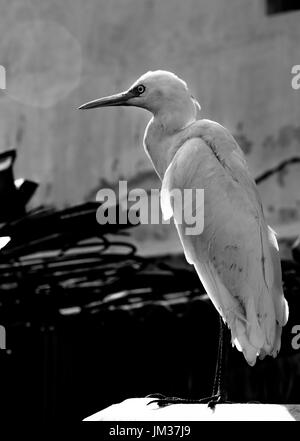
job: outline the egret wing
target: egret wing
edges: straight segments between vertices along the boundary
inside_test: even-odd
[[[202,137],[189,138],[177,151],[163,178],[161,203],[164,216],[168,218],[173,214],[175,222],[188,262],[193,264],[211,300],[231,330],[233,343],[242,351],[249,364],[254,365],[257,355],[269,354],[276,356],[280,346],[281,327],[286,323],[288,312],[287,304],[283,296],[281,283],[279,254],[274,233],[269,230],[264,218],[259,194],[247,168],[243,154],[233,139],[225,131],[223,144],[221,130],[214,139]],[[191,229],[188,219],[204,218],[204,228],[201,234],[187,234]],[[183,191],[187,189],[193,190],[192,197],[180,204],[176,190]],[[204,205],[197,204],[196,189],[204,189]],[[183,212],[188,209],[193,216],[185,217]]]

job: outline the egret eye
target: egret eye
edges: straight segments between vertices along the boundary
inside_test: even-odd
[[[143,85],[138,85],[137,88],[137,92],[140,94],[144,93],[145,89],[145,86]]]

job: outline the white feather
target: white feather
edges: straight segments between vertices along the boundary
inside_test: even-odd
[[[162,210],[169,216],[174,202],[166,196],[175,188],[204,188],[204,232],[199,236],[190,236],[185,234],[185,223],[176,222],[176,213],[174,213],[175,222],[188,262],[193,264],[211,300],[231,330],[233,344],[242,351],[249,365],[255,364],[258,354],[262,357],[267,354],[276,356],[280,348],[281,329],[286,323],[288,315],[288,307],[282,291],[279,253],[275,235],[266,224],[259,195],[254,182],[248,171],[243,154],[230,134],[221,126],[209,121],[195,123],[186,134],[187,139],[178,150],[167,170],[163,180],[162,187],[165,195],[162,199]]]

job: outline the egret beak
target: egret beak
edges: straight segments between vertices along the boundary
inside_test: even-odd
[[[133,98],[137,96],[132,92],[130,91],[126,91],[121,93],[101,98],[88,102],[80,106],[78,109],[89,109],[101,107],[116,106],[126,106],[130,105],[129,101],[132,97]]]

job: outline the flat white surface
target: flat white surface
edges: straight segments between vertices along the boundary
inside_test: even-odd
[[[84,419],[84,421],[293,421],[300,420],[300,405],[285,405],[248,403],[220,404],[216,406],[215,410],[211,410],[206,404],[178,404],[160,408],[155,403],[147,405],[153,398],[131,398],[117,404],[112,405]]]

